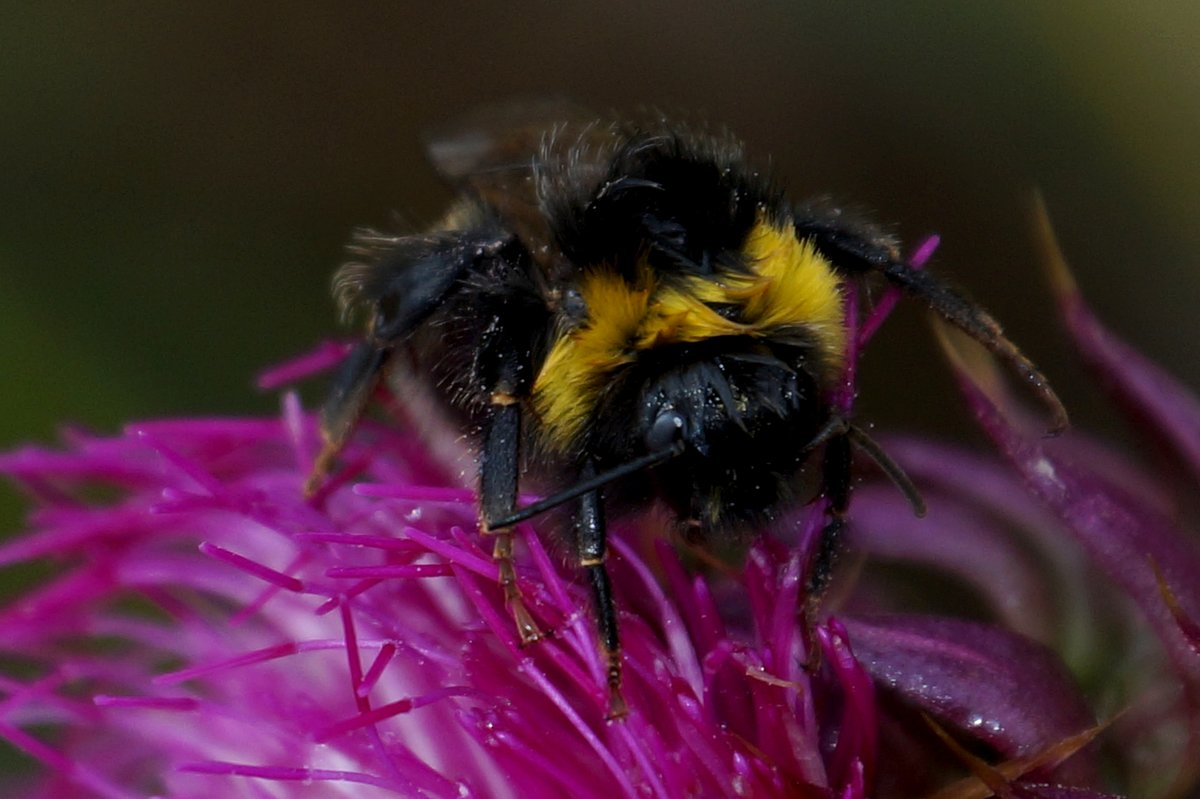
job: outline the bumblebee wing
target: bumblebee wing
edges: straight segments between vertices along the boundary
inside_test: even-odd
[[[521,240],[533,255],[543,251],[554,241],[541,202],[548,187],[557,192],[567,180],[578,184],[601,172],[605,141],[612,138],[611,128],[600,122],[595,114],[569,101],[558,99],[485,106],[433,132],[426,139],[427,152],[433,165],[454,188],[477,199]]]
[[[547,133],[561,127],[583,127],[598,118],[595,114],[578,105],[563,99],[540,100],[485,105],[430,131],[425,138],[427,150],[432,162],[447,179],[456,185],[474,179],[487,180],[486,175],[500,175],[528,170],[533,158],[537,156]]]

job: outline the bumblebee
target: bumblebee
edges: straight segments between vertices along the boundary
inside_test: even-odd
[[[655,118],[648,123],[568,121],[550,126],[519,124],[499,135],[469,129],[432,144],[432,161],[460,194],[440,224],[424,234],[393,236],[360,230],[351,246],[358,257],[335,274],[335,295],[344,314],[365,316],[366,332],[335,377],[321,417],[324,445],[308,487],[312,490],[327,472],[381,381],[401,394],[414,385],[428,388],[442,410],[477,442],[480,530],[493,539],[501,586],[523,644],[542,635],[518,590],[512,555],[512,525],[560,505],[572,510],[567,545],[588,577],[607,668],[611,717],[624,715],[617,619],[606,567],[606,512],[624,512],[656,502],[666,506],[689,535],[717,539],[756,527],[802,496],[803,473],[816,470],[830,509],[827,538],[839,530],[850,496],[852,443],[863,447],[920,504],[903,475],[830,401],[842,372],[848,339],[843,297],[854,282],[878,274],[993,351],[1039,394],[1061,429],[1066,413],[1044,376],[1006,337],[990,315],[933,276],[904,262],[894,240],[823,202],[793,206],[768,176],[748,164],[734,136]],[[540,480],[550,495],[524,509],[516,506],[524,475]]]

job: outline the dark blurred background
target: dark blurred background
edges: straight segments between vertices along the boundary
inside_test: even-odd
[[[934,265],[990,307],[1058,385],[1082,426],[1107,418],[1058,336],[1026,224],[1029,189],[1041,186],[1079,279],[1102,315],[1120,332],[1194,386],[1200,383],[1200,366],[1190,352],[1200,335],[1196,309],[1200,238],[1200,4],[1089,2],[869,2],[744,4],[670,3],[379,4],[374,12],[344,3],[33,4],[7,10],[0,41],[0,446],[53,439],[57,425],[70,421],[109,431],[134,418],[182,414],[274,413],[278,399],[252,388],[255,372],[338,331],[327,285],[352,226],[387,223],[393,210],[419,222],[435,219],[448,196],[422,158],[420,134],[481,102],[508,97],[569,96],[600,111],[650,105],[694,110],[737,131],[764,164],[769,159],[796,197],[825,192],[868,210],[910,241],[936,230],[945,241]],[[961,434],[969,428],[919,313],[908,307],[866,360],[861,415],[881,427]],[[18,525],[19,501],[8,492],[0,509],[1,531]]]

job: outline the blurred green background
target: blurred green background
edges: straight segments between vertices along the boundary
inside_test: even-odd
[[[1200,238],[1200,5],[1186,2],[1091,2],[869,2],[744,4],[672,3],[376,4],[262,3],[44,4],[8,8],[0,40],[0,446],[51,439],[64,421],[111,431],[133,418],[181,414],[274,413],[278,399],[252,389],[254,372],[337,331],[327,283],[353,225],[386,224],[394,210],[417,222],[434,219],[448,197],[421,155],[421,131],[482,102],[510,96],[566,95],[600,110],[650,105],[696,110],[737,130],[764,164],[769,158],[795,197],[824,192],[867,209],[910,241],[935,230],[944,236],[936,265],[989,307],[1054,379],[1082,424],[1101,417],[1093,389],[1081,380],[1057,334],[1027,231],[1027,198],[1032,185],[1043,188],[1069,255],[1088,294],[1110,324],[1195,386],[1200,379],[1192,348],[1200,333],[1196,304]],[[968,427],[919,315],[910,307],[867,359],[861,414],[881,427],[960,432]],[[0,511],[0,530],[18,526],[19,502],[9,492]]]

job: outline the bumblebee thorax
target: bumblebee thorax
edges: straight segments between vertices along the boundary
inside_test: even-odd
[[[665,273],[643,256],[629,275],[606,263],[584,268],[578,284],[578,298],[583,314],[553,343],[536,379],[531,400],[550,442],[567,450],[597,411],[603,393],[640,361],[655,360],[674,348],[721,339],[740,339],[788,348],[800,344],[806,351],[806,366],[822,383],[832,378],[841,360],[844,344],[844,323],[839,281],[826,260],[808,242],[799,240],[791,230],[761,219],[751,230],[737,255],[744,268],[718,271],[711,274]]]

